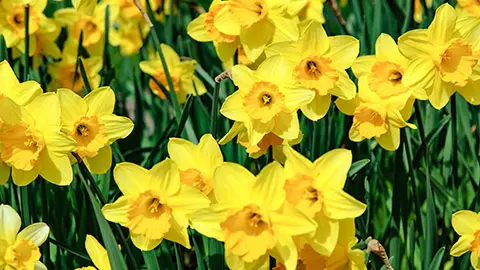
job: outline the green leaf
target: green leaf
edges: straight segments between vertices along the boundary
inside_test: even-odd
[[[439,270],[441,269],[441,265],[445,251],[445,247],[441,247],[437,252],[430,264],[428,270]]]
[[[157,259],[155,250],[150,250],[152,251],[143,251],[142,254],[146,264],[147,270],[159,270],[160,268],[159,269],[158,259]]]
[[[352,164],[348,173],[348,177],[351,177],[358,173],[361,170],[369,163],[370,163],[370,159],[363,159],[358,161],[357,161]]]

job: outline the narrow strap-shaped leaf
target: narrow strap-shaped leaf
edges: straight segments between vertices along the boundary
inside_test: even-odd
[[[158,270],[160,269],[156,255],[155,250],[150,250],[152,251],[143,251],[142,254],[143,258],[144,258],[147,269],[148,270]]]

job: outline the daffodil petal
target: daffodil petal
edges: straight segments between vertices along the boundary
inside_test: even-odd
[[[357,78],[371,74],[371,70],[376,61],[376,57],[373,55],[369,55],[365,56],[362,56],[358,57],[352,65],[351,67],[354,74]]]
[[[429,39],[433,44],[438,46],[446,44],[451,39],[455,29],[455,23],[457,16],[454,8],[448,4],[444,4],[437,8],[434,18],[428,29],[428,33]]]
[[[296,112],[289,113],[281,112],[275,119],[275,124],[272,130],[269,130],[267,126],[265,130],[261,130],[266,134],[272,132],[281,138],[288,140],[293,140],[297,138],[300,130],[299,120]],[[257,143],[259,142],[254,142]]]
[[[43,223],[35,223],[28,226],[18,233],[17,238],[17,240],[29,240],[38,247],[44,243],[48,237],[50,232],[50,230],[47,224]]]
[[[271,39],[273,35],[274,29],[274,24],[269,20],[264,20],[253,24],[250,28],[246,29],[241,29],[240,34],[240,39],[242,43],[244,49],[247,56],[251,61],[255,61],[263,52],[266,46]]]
[[[282,234],[277,236],[277,243],[272,251],[272,256],[279,262],[285,265],[287,269],[296,269],[298,257],[297,249],[293,240],[291,236]]]
[[[196,230],[202,234],[208,237],[217,239],[219,241],[224,241],[224,233],[219,224],[224,221],[230,210],[231,207],[217,204],[213,204],[210,208],[205,208],[198,211],[189,216],[190,223],[192,228]]]
[[[219,146],[216,141],[211,134],[206,134],[202,136],[198,145],[198,153],[203,157],[200,161],[201,165],[205,171],[212,170],[210,169],[215,168],[223,163],[223,156]],[[213,176],[213,170],[212,173]]]
[[[1,93],[3,93],[10,97],[11,91],[15,86],[19,84],[19,82],[15,74],[8,61],[4,60],[0,63],[0,76],[2,79],[2,89]]]
[[[177,163],[178,169],[185,170],[191,168],[195,168],[197,164],[197,161],[195,157],[195,153],[197,152],[196,146],[191,142],[187,140],[179,138],[170,138],[167,146],[169,155],[171,159]]]
[[[138,248],[143,251],[148,251],[152,250],[158,246],[161,242],[164,239],[148,239],[142,235],[136,234],[130,234],[130,237],[134,245]]]
[[[291,235],[291,236],[307,234],[314,232],[317,226],[314,220],[309,218],[289,203],[285,203],[278,211],[271,212],[270,218],[272,222],[279,230],[282,234]]]
[[[20,105],[25,105],[29,103],[35,98],[41,95],[43,92],[41,87],[40,84],[35,81],[27,81],[13,87],[11,92],[7,94],[7,95]]]
[[[339,71],[337,74],[339,75],[338,79],[335,84],[335,87],[329,91],[330,93],[331,94],[340,98],[347,100],[353,99],[355,97],[356,93],[356,87],[354,83],[345,71]]]
[[[426,57],[430,55],[432,50],[431,45],[428,39],[428,31],[425,29],[415,29],[408,32],[399,37],[398,42],[398,47],[400,51],[403,55],[409,59],[413,60],[418,57]]]
[[[225,249],[225,258],[227,265],[230,269],[253,270],[266,270],[270,269],[269,266],[269,256],[270,255],[266,254],[262,256],[258,259],[248,263],[238,256],[233,254],[229,249]]]
[[[394,151],[399,148],[400,142],[400,129],[396,127],[392,126],[390,126],[387,131],[387,132],[378,137],[375,138],[382,148],[383,148],[390,151]]]
[[[313,237],[311,237],[309,243],[314,250],[321,254],[325,256],[330,256],[335,248],[337,244],[339,236],[339,221],[326,217],[323,212],[320,212],[315,215],[314,220],[317,222],[318,226]]]
[[[456,232],[460,235],[466,235],[470,234],[473,235],[476,230],[480,227],[480,218],[479,214],[472,211],[466,210],[461,210],[457,212],[455,212],[452,216],[452,226]]]
[[[69,128],[73,128],[74,124],[79,121],[81,117],[86,115],[88,109],[87,104],[80,96],[69,89],[57,89],[57,95],[60,104],[61,112],[62,125],[66,126]]]
[[[166,159],[152,167],[149,172],[151,177],[150,184],[149,188],[167,196],[172,196],[178,192],[180,188],[180,177],[177,166],[174,161],[170,159]]]
[[[311,102],[305,105],[301,106],[301,110],[304,115],[308,118],[313,121],[317,121],[324,117],[327,113],[330,107],[331,101],[331,96],[332,95],[329,94],[325,95],[315,95],[315,96]]]
[[[29,171],[24,171],[13,168],[12,169],[12,179],[15,185],[20,186],[25,186],[29,184],[35,180],[38,176],[39,174],[39,170],[38,165],[31,170]]]
[[[11,170],[9,166],[8,166],[4,163],[0,161],[0,185],[4,185],[9,180],[10,174],[10,170]]]
[[[285,177],[282,166],[276,162],[272,162],[263,168],[257,176],[252,188],[252,196],[251,201],[264,206],[273,211],[281,207],[285,200],[285,192],[283,189],[285,181]]]
[[[204,13],[190,22],[187,27],[187,34],[195,40],[201,42],[205,42],[212,41],[212,39],[208,34],[205,28],[205,18],[208,14]]]
[[[47,181],[57,185],[64,186],[68,185],[72,182],[73,178],[73,173],[70,161],[66,155],[62,156],[58,156],[53,153],[50,153],[50,151],[44,151],[42,154],[42,168],[39,174]]]
[[[355,111],[355,110],[360,104],[360,100],[357,94],[352,100],[348,100],[340,99],[341,98],[336,99],[335,104],[340,111],[345,114],[349,115],[353,115]]]
[[[245,191],[249,191],[255,180],[255,176],[246,169],[238,164],[226,162],[217,168],[214,175],[214,183],[215,197],[219,203],[225,202],[223,203],[236,202],[241,206],[249,204],[250,193]]]
[[[94,157],[85,157],[84,162],[90,172],[97,174],[104,174],[111,168],[112,162],[112,151],[110,146],[104,146],[99,150],[97,155]]]
[[[126,138],[132,131],[134,127],[133,121],[126,117],[119,116],[112,114],[105,114],[99,117],[101,122],[105,127],[105,135],[107,135],[109,139],[108,143],[110,144],[119,139]]]
[[[20,229],[21,225],[21,219],[17,212],[9,205],[0,204],[0,239],[4,239],[11,245],[15,242],[16,236]]]
[[[129,198],[126,196],[120,196],[115,202],[106,204],[102,208],[102,212],[104,216],[108,221],[121,224],[122,226],[126,226],[128,221],[127,214],[130,207]]]
[[[226,98],[220,110],[221,114],[225,116],[226,118],[241,122],[244,121],[248,117],[244,109],[243,101],[243,97],[239,91],[236,91],[231,95]]]
[[[470,256],[470,260],[472,267],[476,270],[480,269],[480,257],[475,253],[477,252],[471,252]]]
[[[330,188],[323,193],[324,197],[324,212],[326,216],[333,219],[337,219],[352,218],[360,216],[366,210],[366,205],[357,200],[353,197],[342,190],[338,190]]]
[[[89,256],[92,260],[94,264],[98,269],[103,270],[110,270],[111,268],[110,263],[108,258],[108,254],[105,248],[100,244],[96,238],[91,235],[87,235],[85,242],[85,248]]]
[[[104,114],[112,114],[114,109],[115,101],[115,95],[113,91],[110,87],[103,87],[96,89],[89,93],[84,99],[88,107],[87,116],[100,116]]]
[[[324,56],[332,59],[331,66],[338,70],[344,70],[349,68],[353,64],[359,53],[359,41],[355,38],[350,36],[342,35],[337,36],[329,37],[330,45],[329,49]]]
[[[350,150],[344,149],[335,149],[326,153],[320,157],[314,162],[314,166],[317,174],[316,183],[321,187],[325,187],[341,189],[344,187],[348,172],[350,168],[352,161],[352,154]]]
[[[188,249],[191,249],[191,247],[189,239],[189,235],[187,230],[188,224],[184,224],[184,225],[179,224],[175,218],[174,218],[170,220],[170,222],[171,226],[169,230],[165,235],[165,239],[181,244],[183,246]]]
[[[130,195],[139,194],[149,189],[150,181],[150,176],[147,170],[140,166],[132,163],[127,162],[123,162],[116,165],[114,169],[114,179],[120,189],[124,195]]]
[[[463,235],[455,242],[450,250],[450,255],[456,257],[460,256],[469,251],[470,251],[471,247],[472,247],[471,243],[476,239],[473,235]]]
[[[167,198],[167,205],[172,208],[174,212],[180,213],[184,216],[192,213],[196,211],[209,206],[210,202],[208,198],[200,191],[192,186],[186,185],[181,185],[179,193],[174,196]],[[180,224],[183,226],[187,226],[189,224]]]
[[[272,43],[274,43],[288,41],[293,41],[298,39],[299,35],[298,27],[294,21],[294,20],[281,16],[274,14],[269,15],[269,19],[271,19],[275,27],[274,36],[273,34]]]
[[[302,33],[300,38],[298,42],[300,47],[300,51],[305,52],[309,52],[314,53],[317,55],[322,55],[326,53],[330,46],[330,43],[326,33],[321,23],[316,21],[312,20],[306,27]]]
[[[441,79],[441,75],[437,73],[434,77],[433,84],[431,88],[427,89],[427,94],[431,105],[438,110],[444,107],[449,102],[450,98],[454,93],[453,84],[445,82]]]

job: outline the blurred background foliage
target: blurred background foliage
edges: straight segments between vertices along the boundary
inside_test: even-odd
[[[479,210],[480,148],[479,109],[466,103],[461,95],[455,94],[444,109],[437,111],[426,102],[418,101],[410,121],[418,126],[418,130],[402,129],[402,146],[395,152],[384,151],[373,139],[355,143],[348,140],[348,131],[352,120],[338,111],[333,103],[326,117],[314,123],[299,113],[303,139],[296,149],[313,160],[329,150],[341,147],[352,149],[354,165],[351,169],[345,190],[368,205],[366,212],[356,220],[358,239],[364,240],[371,236],[381,242],[389,254],[393,269],[470,269],[468,254],[456,259],[447,254],[456,237],[450,222],[452,213],[461,209]],[[149,90],[148,76],[140,71],[138,64],[153,52],[152,35],[147,36],[139,54],[128,56],[122,55],[118,47],[109,46],[103,56],[104,68],[101,73],[103,85],[110,85],[117,95],[116,113],[130,117],[135,123],[134,132],[114,148],[114,162],[129,161],[149,167],[167,157],[168,137],[182,137],[196,143],[201,136],[212,131],[211,119],[216,116],[214,138],[220,139],[231,128],[232,122],[220,115],[218,109],[226,97],[236,89],[228,79],[220,84],[218,105],[214,101],[215,76],[224,71],[211,43],[198,43],[188,36],[186,30],[188,23],[197,16],[202,8],[208,10],[211,0],[172,0],[175,11],[154,22],[161,43],[166,43],[177,51],[180,56],[197,60],[196,74],[205,84],[208,90],[207,95],[192,97],[182,108],[182,120],[178,125],[169,99],[161,100]],[[48,243],[42,246],[43,262],[51,269],[72,269],[76,266],[88,264],[89,259],[84,250],[84,241],[86,234],[100,235],[89,198],[77,174],[75,181],[68,187],[55,186],[45,181],[36,181],[27,187],[18,188],[10,182],[0,189],[0,202],[9,204],[19,210],[26,225],[39,220],[48,223],[52,232]],[[446,1],[455,6],[455,1],[434,0],[430,3],[420,0],[421,16],[414,20],[415,0],[349,0],[340,2],[340,11],[346,22],[344,28],[339,22],[334,12],[327,4],[324,8],[325,22],[324,27],[329,35],[349,34],[360,40],[360,55],[374,54],[375,41],[381,33],[388,33],[395,39],[408,30],[427,27],[433,18],[434,10]],[[158,256],[161,269],[225,269],[222,244],[191,231],[195,253],[165,240],[154,252]],[[239,163],[256,173],[271,160],[270,153],[258,159],[250,159],[239,144],[232,142],[222,146],[225,160]],[[113,182],[111,171],[104,175],[93,175],[106,202],[112,202],[121,194]],[[140,269],[143,261],[150,270],[157,264],[147,255],[142,253],[127,241],[130,250],[122,249],[122,253],[131,252],[135,260],[127,256],[128,269]],[[38,70],[32,70],[30,77],[45,86],[47,81],[46,66],[53,59],[45,58]],[[50,18],[55,10],[71,6],[71,1],[50,0],[45,12]],[[367,257],[369,269],[380,269],[384,263],[372,255]],[[0,60],[12,58],[1,38],[0,49]],[[22,60],[10,61],[19,76],[22,72]],[[57,44],[61,45],[66,36],[64,30]]]

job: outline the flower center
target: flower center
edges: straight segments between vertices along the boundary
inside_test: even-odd
[[[402,80],[404,71],[400,65],[390,62],[386,61],[384,62],[378,62],[374,64],[371,70],[371,74],[367,77],[368,84],[371,90],[377,94],[380,98],[385,99],[402,94],[408,91],[408,88],[402,84]]]
[[[209,184],[209,181],[207,181],[205,176],[198,170],[194,168],[189,168],[191,169],[184,170],[180,170],[180,179],[182,183],[193,186],[194,187],[201,191],[202,193],[207,194],[211,191],[213,187]]]
[[[372,105],[370,106],[360,105],[355,109],[353,121],[353,126],[360,134],[362,136],[368,139],[375,137],[379,137],[384,134],[388,131],[388,126],[386,122],[386,116],[387,114],[385,109],[380,107],[377,108]]]
[[[322,209],[323,201],[323,193],[314,187],[314,181],[313,177],[306,175],[302,174],[298,174],[294,177],[289,179],[285,182],[286,200],[295,206],[303,212],[308,216],[312,218]]]
[[[25,38],[25,25],[24,6],[21,4],[16,4],[12,9],[11,13],[7,15],[7,21],[10,25],[15,35],[23,39]],[[29,33],[30,35],[34,33],[38,30],[40,18],[37,15],[35,9],[31,8],[29,10]]]
[[[40,259],[41,255],[39,249],[32,241],[28,240],[17,240],[14,245],[7,248],[5,252],[4,259],[7,265],[11,266],[15,269],[33,269],[35,263]]]
[[[3,145],[3,149],[1,153],[1,159],[9,165],[17,169],[25,171],[29,171],[33,169],[41,152],[45,147],[45,143],[39,134],[35,132],[35,130],[23,123],[19,124],[13,125],[6,125],[7,127],[0,136],[0,141]]]
[[[158,70],[155,74],[151,75],[158,81],[158,83],[162,84],[169,93],[170,89],[168,85],[168,81],[165,74],[163,70]],[[150,82],[150,87],[154,93],[162,99],[166,100],[166,96],[165,94],[155,80],[151,79]],[[174,74],[170,73],[174,89],[177,94],[180,90],[180,82],[179,77]]]
[[[149,239],[160,239],[168,232],[171,226],[170,222],[172,209],[162,202],[162,199],[157,194],[150,190],[148,190],[129,202],[129,207],[127,213],[127,226],[132,233],[142,235]]]
[[[74,130],[68,134],[77,142],[77,153],[82,157],[95,157],[98,153],[98,151],[108,143],[108,137],[105,133],[106,129],[104,125],[99,120],[97,116],[93,116],[89,117],[83,115],[74,125]]]
[[[296,66],[293,72],[296,81],[300,84],[308,88],[312,89],[316,91],[318,95],[327,95],[329,90],[333,89],[335,84],[338,79],[337,71],[330,66],[332,61],[330,59],[316,56],[312,56],[304,59]]]
[[[260,208],[256,205],[248,205],[241,210],[227,217],[225,221],[221,222],[220,225],[225,234],[225,248],[230,249],[232,253],[240,257],[247,262],[251,262],[257,259],[275,246],[277,241],[268,218],[260,212]]]
[[[233,16],[233,19],[237,21],[242,27],[248,28],[257,22],[263,20],[267,16],[268,10],[267,6],[263,0],[231,0],[229,5],[229,9]]]
[[[251,90],[244,98],[243,104],[246,112],[251,118],[259,120],[265,123],[271,120],[281,112],[283,111],[284,95],[280,91],[277,85],[267,82],[262,81],[254,83]]]
[[[450,82],[458,86],[463,86],[467,83],[468,79],[472,73],[473,67],[478,63],[478,59],[474,56],[473,57],[472,49],[468,43],[463,39],[458,38],[452,40],[450,44],[446,49],[440,56],[440,62],[436,64],[439,69],[442,76],[442,80],[446,82]]]

